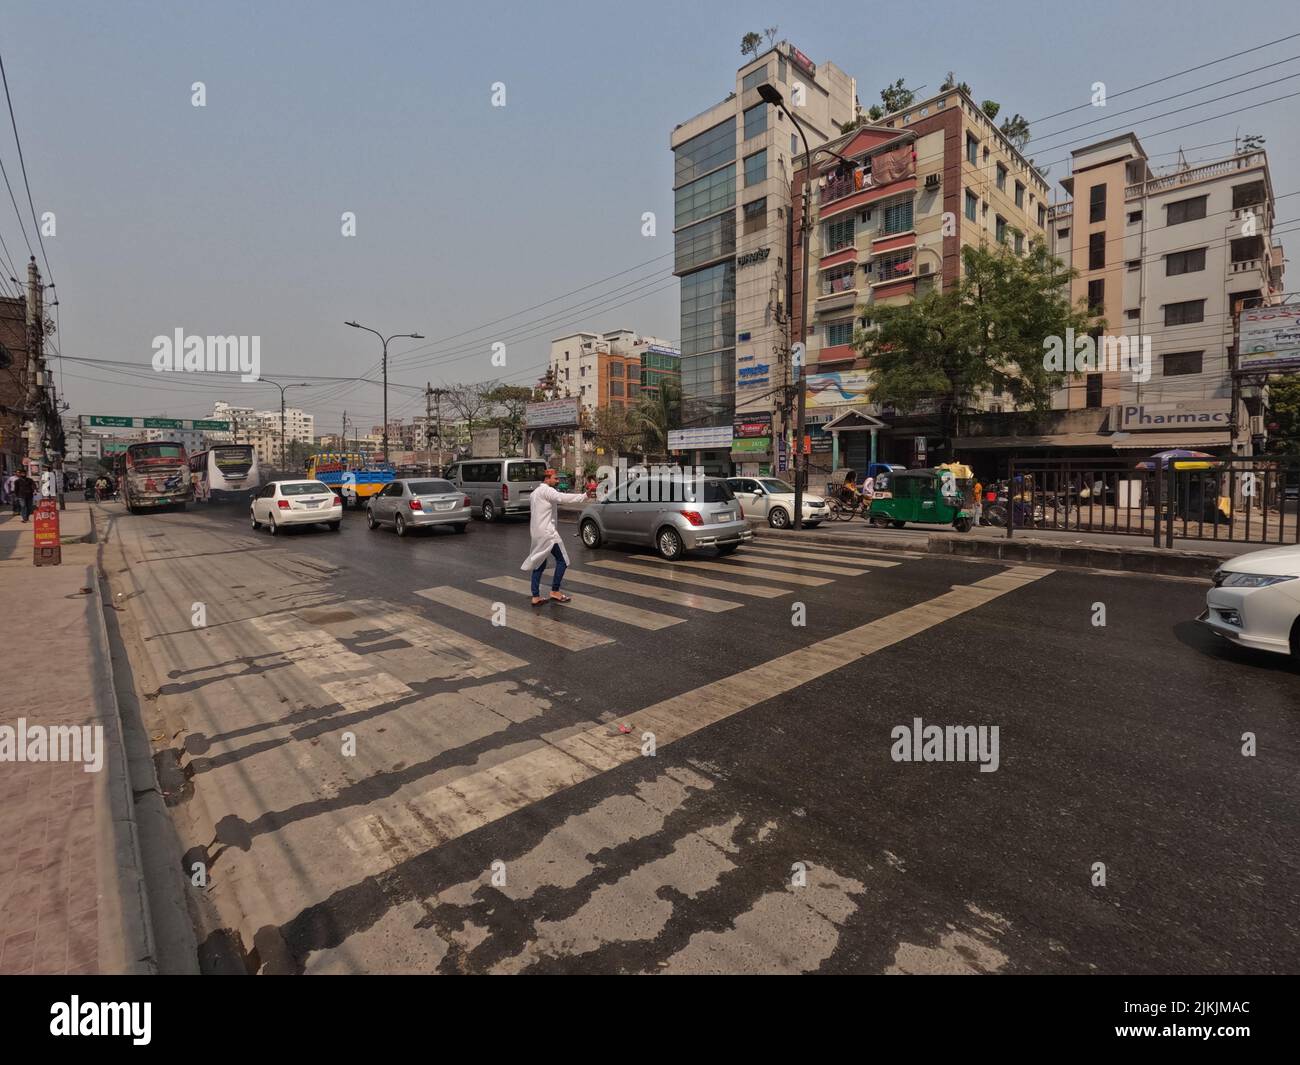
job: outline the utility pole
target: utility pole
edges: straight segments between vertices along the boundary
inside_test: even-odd
[[[435,434],[438,441],[439,460],[442,456],[441,421],[441,402],[448,389],[443,388],[433,389],[427,380],[426,385],[426,424],[425,431],[427,451],[432,451],[432,441],[429,430],[429,422],[431,418],[435,420],[436,429]],[[430,458],[430,464],[429,474],[432,475],[432,462]],[[431,407],[431,403],[436,403],[436,407]],[[439,461],[439,467],[444,465]]]
[[[39,271],[33,254],[28,264],[26,311],[27,343],[28,354],[27,373],[26,406],[33,414],[28,437],[28,456],[40,462],[44,460],[43,438],[45,430],[43,396],[43,290]]]

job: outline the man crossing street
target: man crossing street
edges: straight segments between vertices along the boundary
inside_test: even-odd
[[[553,557],[556,563],[549,599],[566,603],[571,599],[560,591],[562,580],[569,561],[557,528],[558,510],[560,506],[583,506],[589,501],[586,493],[562,493],[557,490],[558,477],[556,469],[546,469],[543,484],[533,491],[530,498],[530,519],[531,551],[521,566],[521,570],[531,570],[531,601],[534,607],[547,601],[540,595],[540,582],[549,559]]]

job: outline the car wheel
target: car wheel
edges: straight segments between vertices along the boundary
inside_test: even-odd
[[[465,534],[467,530],[467,523],[458,523],[453,526],[455,533],[460,534]]]
[[[788,512],[783,508],[778,506],[771,509],[768,516],[769,525],[775,529],[783,529],[788,527],[790,523],[790,517]]]
[[[717,548],[718,554],[723,556],[732,554],[739,548],[740,544],[728,544],[724,545],[721,545]]]
[[[680,558],[684,553],[684,546],[681,536],[670,526],[666,526],[659,531],[656,537],[656,545],[658,552],[662,558],[668,561],[674,561]]]
[[[394,517],[394,530],[397,536],[404,537],[407,529],[406,522],[403,515],[399,514]]]
[[[966,533],[971,529],[972,523],[970,518],[959,518],[954,522],[954,526],[957,531],[961,533]]]
[[[890,526],[896,529],[900,529],[904,528],[906,523],[904,521],[896,520],[890,520]]]
[[[587,519],[582,524],[580,528],[580,535],[584,546],[590,549],[594,549],[599,548],[602,542],[602,536],[599,528],[596,522],[591,519]]]
[[[278,525],[272,513],[268,521],[268,532],[273,536],[278,534]]]
[[[489,500],[484,500],[482,507],[482,520],[487,523],[493,522],[496,518],[496,512],[493,503]]]
[[[331,532],[339,532],[341,529],[341,520],[337,521],[332,521],[327,523]]]
[[[256,530],[260,528],[260,524],[256,518],[254,513],[250,509],[250,515],[251,529]]]
[[[378,527],[378,523],[375,518],[372,508],[367,508],[367,525],[370,530],[374,530]]]

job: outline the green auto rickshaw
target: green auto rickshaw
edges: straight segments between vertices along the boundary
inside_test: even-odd
[[[891,494],[889,498],[873,499],[869,516],[873,524],[901,528],[908,523],[939,525],[951,525],[959,532],[967,532],[973,525],[972,495],[973,478],[965,467],[951,467],[901,470],[891,474]]]

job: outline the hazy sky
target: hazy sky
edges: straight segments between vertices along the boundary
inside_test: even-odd
[[[1041,2],[931,3],[907,8],[845,3],[800,4],[750,3],[287,3],[78,2],[7,0],[0,40],[37,212],[55,211],[58,235],[44,240],[61,298],[59,348],[65,355],[128,362],[132,368],[62,362],[61,386],[75,413],[206,415],[214,399],[271,408],[280,393],[266,384],[151,372],[152,337],[172,333],[261,335],[264,377],[377,375],[379,341],[342,323],[351,317],[386,332],[422,331],[429,340],[394,342],[390,380],[410,387],[495,377],[531,384],[545,362],[549,338],[579,329],[629,328],[677,340],[677,286],[672,277],[671,127],[720,101],[732,88],[741,34],[771,24],[816,62],[831,60],[857,78],[864,107],[895,77],[933,92],[951,68],[977,95],[1034,120],[1087,101],[1093,81],[1105,81],[1109,94],[1300,31],[1295,4],[1262,0],[1238,20],[1220,3],[1141,3],[1107,0],[1050,14]],[[1056,196],[1070,150],[1118,126],[1136,129],[1156,166],[1174,162],[1176,149],[1230,140],[1240,131],[1266,135],[1276,195],[1300,189],[1300,97],[1206,123],[1202,119],[1300,90],[1300,77],[1228,99],[1222,95],[1300,72],[1300,38],[1036,126],[1029,154],[1049,163]],[[365,427],[380,421],[380,390],[372,384],[319,382],[289,398],[317,415],[318,432],[337,430],[343,410]],[[0,188],[0,233],[20,270],[28,252],[7,192]],[[3,129],[0,150],[35,245],[11,131]],[[1116,112],[1245,71],[1250,75],[1116,118]],[[411,387],[389,391],[393,417],[422,412],[423,402]],[[1278,220],[1300,219],[1300,195],[1278,200]],[[507,343],[507,369],[492,371],[491,343]],[[1230,142],[1188,152],[1194,160],[1228,153]],[[641,236],[641,215],[656,212],[658,236]],[[357,237],[340,235],[344,211],[356,212]],[[194,81],[206,84],[207,107],[190,105]],[[506,107],[491,106],[492,83],[505,83]],[[1164,118],[1150,117],[1202,100],[1207,104]]]

